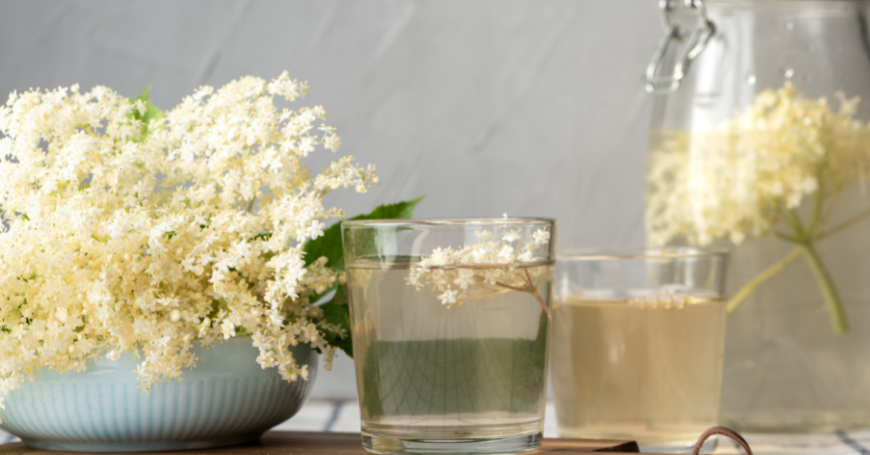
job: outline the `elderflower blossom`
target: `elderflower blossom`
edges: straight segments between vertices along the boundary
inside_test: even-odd
[[[326,341],[326,335],[349,336],[322,319],[322,311],[311,304],[312,295],[330,287],[338,278],[322,259],[304,257],[304,244],[323,234],[324,220],[345,216],[340,209],[323,207],[322,196],[341,187],[363,192],[378,181],[374,167],[361,168],[350,156],[341,157],[319,173],[312,173],[301,161],[319,146],[334,151],[340,143],[334,128],[320,123],[327,117],[323,108],[278,109],[272,102],[275,96],[291,101],[307,95],[308,85],[289,78],[286,72],[272,82],[245,76],[217,90],[202,86],[162,118],[151,120],[145,137],[142,123],[130,115],[148,111],[142,100],[134,102],[103,86],[82,93],[78,86],[12,94],[0,111],[0,209],[3,221],[0,240],[0,400],[42,369],[83,372],[89,362],[104,356],[114,360],[127,351],[141,358],[137,371],[142,389],[149,390],[158,381],[181,377],[183,369],[195,366],[194,341],[204,345],[241,335],[251,336],[261,367],[276,367],[285,381],[308,377],[307,366],[300,366],[288,347],[304,342],[322,351],[329,365],[336,352]]]
[[[523,229],[505,227],[500,238],[495,238],[492,232],[486,230],[476,232],[478,243],[456,247],[434,248],[430,256],[422,258],[419,262],[412,264],[407,282],[419,289],[429,287],[438,293],[437,298],[447,307],[464,305],[468,301],[479,300],[512,291],[530,292],[537,296],[537,289],[540,284],[552,278],[552,268],[546,260],[550,246],[550,232],[546,229],[537,229],[525,235]]]
[[[783,211],[797,208],[805,198],[822,190],[837,193],[868,176],[870,161],[870,128],[853,119],[859,102],[858,98],[846,99],[842,93],[837,94],[840,106],[835,112],[825,98],[809,99],[800,94],[792,83],[787,82],[782,89],[759,92],[753,104],[711,132],[657,132],[661,145],[651,153],[648,178],[647,227],[650,245],[663,245],[678,239],[685,239],[694,244],[704,245],[723,237],[736,244],[770,234]]]

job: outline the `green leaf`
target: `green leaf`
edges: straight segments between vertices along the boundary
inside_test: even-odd
[[[343,350],[349,357],[353,357],[349,308],[346,286],[338,284],[333,298],[319,306],[323,312],[323,320],[340,327],[345,331],[345,338],[335,334],[327,334],[326,341],[331,345]],[[323,256],[328,259],[327,266],[336,270],[344,271],[344,262],[340,223],[335,223],[324,231],[324,235],[306,243],[304,247],[306,266]],[[425,196],[413,200],[378,206],[370,214],[355,216],[351,220],[368,219],[408,219],[412,217],[414,208]]]
[[[417,204],[423,200],[426,196],[421,196],[417,198],[409,201],[403,201],[398,203],[381,205],[375,208],[372,212],[367,215],[361,215],[351,218],[352,220],[367,219],[409,219],[413,216],[413,212]]]
[[[139,100],[143,101],[146,107],[146,111],[144,114],[139,112],[138,108],[134,108],[128,115],[128,117],[142,122],[141,133],[138,142],[142,142],[150,133],[148,126],[149,126],[150,120],[163,118],[164,114],[159,108],[150,101],[150,92],[152,87],[149,85],[140,95],[130,101],[135,106],[137,101]]]
[[[346,336],[342,338],[336,334],[328,334],[324,337],[328,343],[344,351],[349,357],[353,358],[353,349],[351,337],[351,330],[349,314],[349,307],[346,288],[344,285],[339,285],[336,290],[334,297],[326,303],[320,305],[325,320],[342,328],[345,332]]]
[[[327,266],[337,270],[344,270],[344,259],[343,254],[340,222],[332,225],[324,231],[324,235],[315,239],[308,241],[304,247],[306,266],[321,257],[328,258]],[[355,216],[350,220],[393,219],[407,219],[412,218],[414,207],[426,196],[422,196],[416,199],[392,204],[380,205],[368,214]]]

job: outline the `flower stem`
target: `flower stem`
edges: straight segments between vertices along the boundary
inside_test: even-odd
[[[817,235],[817,239],[821,239],[835,234],[852,226],[858,223],[868,217],[870,217],[870,209],[867,209],[854,217],[848,220]]]
[[[738,308],[741,303],[753,293],[756,289],[781,272],[796,260],[801,254],[801,248],[795,248],[787,255],[757,275],[740,289],[733,297],[728,300],[727,307],[727,312],[730,314]]]
[[[529,292],[529,289],[525,288],[521,288],[519,287],[513,286],[500,282],[496,282],[495,284],[501,287],[515,291],[520,292]]]
[[[527,273],[528,280],[526,280],[527,286],[523,287],[519,287],[513,286],[500,282],[496,282],[495,284],[502,287],[519,292],[525,292],[529,293],[535,297],[540,304],[547,315],[548,318],[551,322],[552,318],[551,313],[544,300],[537,291],[534,285],[531,281]]]
[[[821,194],[819,194],[812,213],[812,217],[809,223],[810,229],[805,229],[796,211],[792,209],[788,213],[791,217],[791,225],[795,235],[799,240],[797,244],[804,256],[815,278],[827,306],[835,332],[839,334],[847,333],[849,326],[841,298],[828,271],[815,248],[814,243],[817,239],[815,231],[821,210]]]
[[[811,242],[807,242],[801,245],[800,249],[807,261],[810,268],[814,275],[822,293],[829,311],[834,329],[838,334],[846,333],[849,329],[847,318],[841,299],[837,290],[829,273]]]
[[[827,217],[830,208],[823,210],[822,194],[818,194],[814,204],[808,225],[806,227],[794,209],[786,211],[783,220],[794,233],[791,235],[776,231],[774,233],[778,238],[796,245],[795,249],[756,276],[741,288],[727,303],[727,310],[729,314],[736,310],[742,302],[762,285],[781,272],[803,254],[813,274],[827,306],[835,333],[844,334],[850,329],[842,300],[828,271],[815,248],[815,242],[852,226],[870,215],[870,210],[863,212],[839,225],[824,231],[820,229]]]
[[[530,292],[538,301],[546,314],[549,321],[552,321],[552,317],[551,313],[544,300],[540,295],[534,288]]]
[[[533,281],[529,273],[528,269],[524,269],[525,274],[528,285],[532,294],[538,301],[547,315],[548,321],[552,321],[552,317],[551,313],[544,300],[537,291],[537,286]]]

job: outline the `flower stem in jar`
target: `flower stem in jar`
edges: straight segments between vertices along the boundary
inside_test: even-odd
[[[800,248],[795,248],[787,255],[757,275],[740,289],[735,295],[728,300],[727,307],[728,315],[733,312],[757,289],[762,285],[777,275],[800,257],[801,253]]]
[[[828,271],[821,260],[816,250],[811,242],[807,242],[801,246],[801,251],[806,259],[823,295],[831,317],[832,323],[836,332],[840,334],[847,332],[849,328],[846,314],[839,294]]]
[[[841,225],[819,233],[818,223],[823,203],[821,194],[817,194],[810,220],[806,228],[795,210],[788,210],[783,218],[794,233],[788,234],[776,232],[776,236],[785,241],[796,244],[796,248],[778,261],[757,275],[745,285],[728,301],[727,310],[730,314],[747,298],[762,285],[777,275],[789,266],[801,255],[806,259],[808,265],[816,280],[830,314],[833,327],[836,333],[841,334],[848,332],[849,326],[847,317],[842,300],[831,276],[818,253],[815,245],[817,241],[848,227],[869,216],[870,212],[864,212]]]

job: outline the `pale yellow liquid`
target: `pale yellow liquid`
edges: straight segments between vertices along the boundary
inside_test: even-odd
[[[634,439],[643,447],[668,447],[692,445],[703,431],[717,424],[719,417],[726,307],[722,301],[690,301],[679,304],[638,305],[625,301],[595,301],[568,299],[556,302],[554,314],[552,348],[553,382],[558,420],[558,429],[560,437]]]
[[[548,321],[536,297],[524,292],[482,293],[480,299],[469,301],[460,307],[445,307],[437,297],[441,293],[428,287],[419,290],[407,283],[408,266],[385,267],[379,264],[355,263],[347,266],[347,282],[351,311],[354,356],[361,407],[362,430],[364,434],[401,439],[428,440],[498,439],[542,432],[547,376]],[[551,281],[547,280],[536,288],[547,303],[551,292]]]

